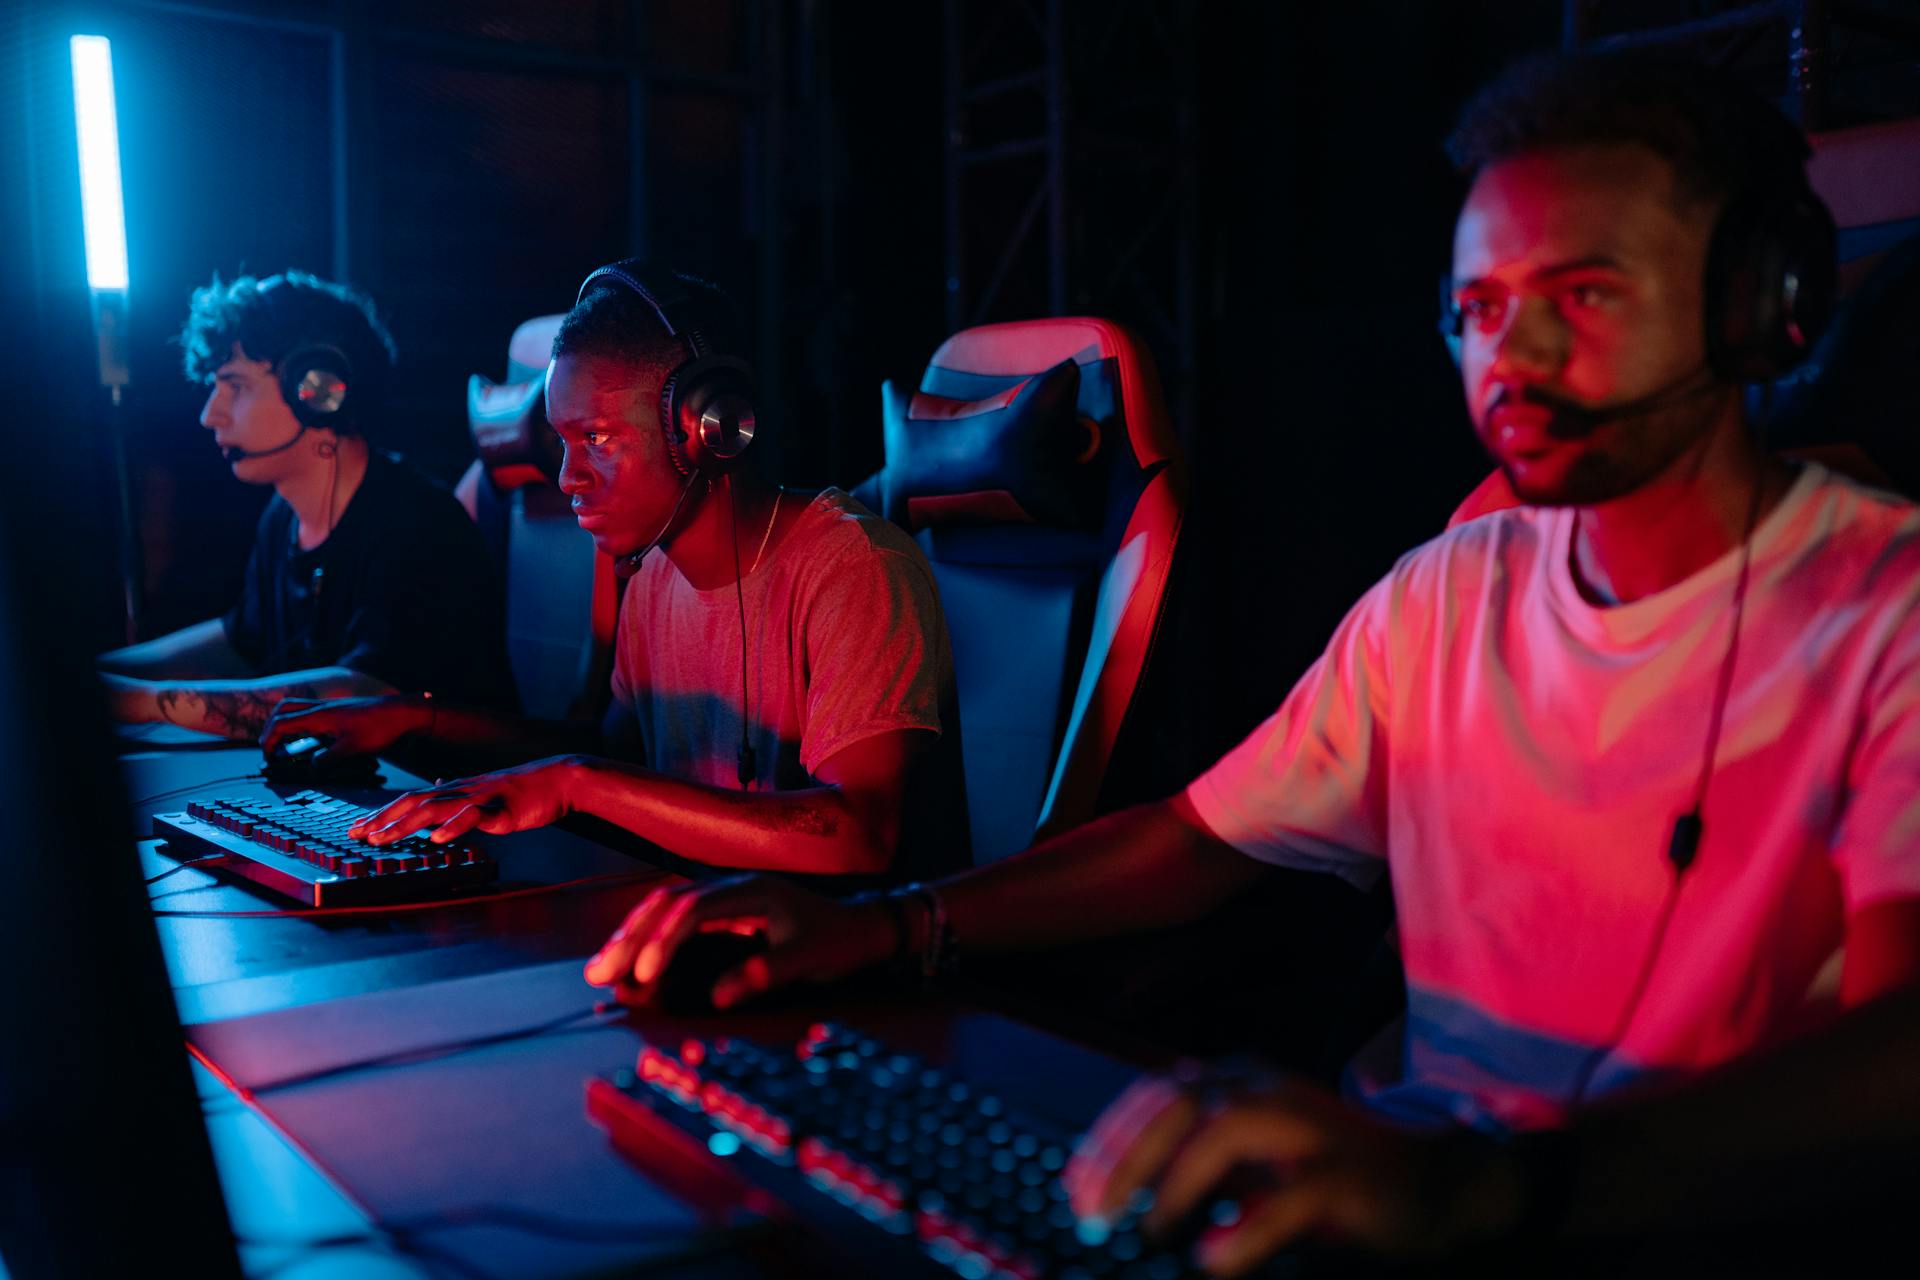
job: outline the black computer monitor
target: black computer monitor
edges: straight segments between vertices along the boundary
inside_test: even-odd
[[[82,554],[99,533],[78,523],[87,517],[17,454],[8,494],[0,500],[0,1272],[16,1277],[142,1274],[153,1268],[195,1276],[239,1276],[239,1266],[134,846],[133,832],[87,646],[74,638],[65,601],[93,569]]]

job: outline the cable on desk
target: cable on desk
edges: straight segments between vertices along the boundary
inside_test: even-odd
[[[683,1228],[669,1228],[583,1219],[546,1214],[507,1205],[478,1204],[456,1207],[405,1219],[383,1219],[373,1224],[376,1229],[311,1240],[237,1236],[236,1242],[247,1246],[296,1248],[375,1243],[396,1236],[423,1234],[469,1226],[497,1227],[540,1237],[583,1243],[649,1243],[686,1240],[692,1235],[738,1240],[738,1232],[756,1230],[757,1223],[721,1231],[688,1232]]]
[[[399,1050],[390,1053],[324,1068],[247,1087],[245,1093],[252,1097],[373,1069],[415,1065],[454,1056],[474,1050],[538,1037],[566,1030],[586,1031],[617,1024],[625,1019],[625,1008],[609,1001],[603,1001],[535,1025],[477,1036],[468,1039]],[[619,1018],[604,1018],[605,1013],[619,1013]],[[590,1018],[597,1020],[575,1027]]]
[[[201,780],[134,799],[130,803],[134,806],[139,806],[200,789],[247,781],[264,779],[266,775],[264,770],[256,770],[249,773]]]
[[[369,914],[389,914],[447,908],[479,903],[491,903],[558,892],[597,884],[650,882],[656,880],[660,872],[637,872],[607,873],[548,885],[539,885],[494,893],[416,902],[270,910],[202,910],[182,909],[153,911],[154,916],[229,919],[311,918]]]
[[[184,861],[165,871],[145,879],[144,883],[149,886],[176,874],[183,870],[202,864],[214,862],[224,862],[229,856],[225,852],[205,855]]]

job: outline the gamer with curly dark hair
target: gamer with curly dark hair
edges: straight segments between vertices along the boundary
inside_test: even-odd
[[[198,288],[181,338],[188,378],[212,386],[200,419],[239,481],[276,490],[258,524],[240,598],[224,616],[100,656],[115,717],[130,723],[164,721],[245,741],[258,739],[274,708],[284,700],[423,691],[488,705],[511,706],[515,698],[505,651],[503,592],[481,539],[457,501],[375,444],[394,367],[393,343],[364,295],[302,272],[259,279],[247,276]]]

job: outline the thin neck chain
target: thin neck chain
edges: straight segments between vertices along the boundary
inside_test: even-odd
[[[781,502],[784,496],[784,488],[776,489],[776,498],[766,531],[755,557],[747,572],[748,577],[756,571],[765,552],[777,520]]]

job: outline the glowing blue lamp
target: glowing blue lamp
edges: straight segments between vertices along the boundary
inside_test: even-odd
[[[126,292],[129,281],[119,145],[110,42],[103,36],[75,36],[70,40],[88,279],[92,290]]]
[[[116,402],[129,379],[125,345],[129,275],[120,157],[110,41],[101,35],[74,35],[70,41],[87,275],[92,296],[102,385],[111,388]]]

